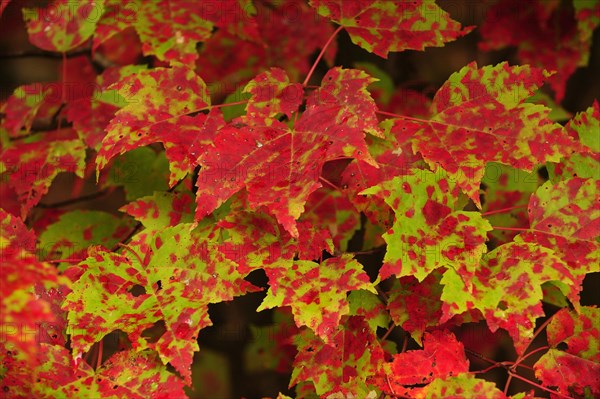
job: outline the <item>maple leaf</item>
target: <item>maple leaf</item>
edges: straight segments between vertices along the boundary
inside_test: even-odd
[[[308,329],[302,331],[294,338],[299,352],[295,359],[290,386],[306,381],[312,381],[317,394],[322,398],[335,393],[350,394],[360,397],[366,397],[370,391],[368,379],[379,370],[380,365],[383,361],[384,353],[375,335],[361,316],[351,316],[343,319],[340,327],[332,337],[331,344],[326,344]]]
[[[62,278],[58,276],[56,269],[50,264],[38,261],[34,254],[36,238],[34,233],[28,230],[20,218],[9,214],[0,208],[0,293],[2,297],[0,326],[3,332],[0,355],[3,365],[6,357],[11,353],[21,353],[23,361],[28,364],[34,364],[39,349],[38,345],[44,326],[54,326],[58,322],[56,316],[52,311],[50,302],[45,298],[38,296],[34,288],[48,289],[55,288],[67,282]]]
[[[15,190],[21,205],[21,215],[24,219],[29,212],[41,199],[48,191],[55,177],[62,172],[71,172],[82,178],[85,167],[85,147],[80,140],[70,138],[72,131],[57,131],[45,134],[43,138],[38,138],[39,141],[17,144],[7,148],[0,154],[0,173],[9,172],[9,183]]]
[[[393,281],[393,285],[388,293],[388,299],[387,308],[391,317],[395,324],[411,334],[411,336],[417,343],[421,344],[422,337],[426,329],[440,324],[440,320],[442,315],[440,298],[442,291],[442,286],[440,285],[441,273],[434,271],[420,282],[410,275]]]
[[[600,329],[600,310],[596,307],[582,306],[578,312],[567,309],[562,309],[552,316],[552,318],[546,329],[548,342],[553,347],[557,347],[560,343],[564,342],[568,347],[566,351],[573,355],[599,363],[600,363],[600,344],[596,338],[597,334]]]
[[[130,220],[118,218],[108,212],[96,211],[75,210],[61,215],[58,220],[47,227],[39,237],[39,257],[46,259],[80,259],[86,256],[87,248],[92,245],[101,245],[106,248],[111,248],[127,236],[133,225]]]
[[[329,157],[352,156],[374,163],[368,153],[364,139],[365,132],[377,133],[376,105],[365,88],[371,80],[363,71],[334,68],[327,73],[320,88],[308,98],[306,110],[292,129],[275,119],[267,126],[263,125],[264,117],[255,111],[256,105],[250,104],[250,110],[256,118],[246,117],[248,125],[238,127],[231,124],[219,130],[211,145],[200,154],[198,161],[201,168],[197,182],[197,201],[196,218],[201,219],[222,205],[228,198],[242,189],[246,188],[251,209],[265,205],[293,237],[298,237],[296,221],[304,211],[304,207],[309,195],[321,186],[318,180],[323,164]],[[283,87],[291,87],[280,72],[276,81],[272,73],[261,76],[261,83],[268,88],[284,78]],[[356,101],[356,105],[346,105],[349,99]],[[264,186],[269,186],[271,190],[265,190]]]
[[[189,223],[193,221],[193,211],[191,206],[193,203],[193,199],[189,194],[185,193],[154,192],[153,195],[140,198],[120,208],[120,211],[125,212],[139,221],[148,229],[157,231],[167,227],[175,226],[181,223]]]
[[[200,57],[197,63],[199,72],[207,82],[220,82],[211,87],[212,98],[220,98],[235,91],[235,88],[246,83],[256,75],[271,67],[278,67],[284,69],[293,81],[298,81],[309,72],[311,65],[311,57],[328,39],[335,29],[326,19],[320,16],[303,0],[279,0],[264,2],[255,2],[256,20],[261,41],[249,40],[241,40],[228,29],[220,29],[200,48]],[[328,46],[324,57],[329,65],[333,64],[337,46],[334,41]],[[281,37],[293,38],[281,46]],[[247,5],[245,10],[252,10]]]
[[[556,387],[559,393],[564,392],[568,394],[574,392],[580,397],[584,397],[586,391],[594,395],[600,395],[600,363],[587,360],[556,349],[549,349],[538,361],[534,366],[536,377],[542,381],[544,386],[552,387]]]
[[[61,52],[66,52],[77,47],[82,44],[94,34],[98,22],[104,11],[104,0],[83,0],[73,3],[68,0],[55,0],[45,8],[32,9],[23,7],[23,15],[26,22],[30,42],[43,50]]]
[[[74,355],[78,357],[109,332],[119,329],[127,333],[134,347],[138,349],[151,348],[157,350],[164,363],[170,362],[185,379],[186,383],[190,383],[190,368],[193,352],[198,350],[196,339],[199,330],[212,324],[208,316],[208,304],[230,300],[255,288],[237,272],[236,265],[217,252],[208,252],[210,231],[190,231],[191,224],[180,224],[174,227],[164,229],[150,240],[148,248],[140,245],[138,250],[132,247],[133,254],[126,255],[99,251],[91,252],[91,256],[81,264],[85,272],[73,285],[73,292],[69,294],[63,306],[68,312],[69,325],[73,332],[71,339]],[[142,335],[146,329],[153,326],[157,322],[164,322],[165,332],[156,342],[147,342]],[[136,286],[144,292],[135,293]],[[104,310],[99,313],[99,306]]]
[[[253,104],[249,108],[257,118],[246,118],[248,125],[231,124],[219,131],[210,146],[197,158],[201,168],[197,182],[197,201],[196,218],[201,219],[222,205],[228,198],[242,189],[246,188],[251,209],[265,205],[293,237],[298,237],[296,221],[304,211],[304,205],[309,195],[321,186],[318,180],[323,164],[329,157],[352,156],[365,160],[370,159],[364,140],[365,132],[377,132],[376,107],[366,88],[370,80],[363,71],[334,68],[327,73],[320,88],[309,97],[306,110],[292,128],[274,119],[268,127],[263,124],[264,118],[257,113]],[[283,87],[290,87],[283,75],[279,72],[277,81],[272,74],[261,75],[261,84],[268,87],[284,78]],[[357,105],[345,105],[348,99],[356,100]],[[263,189],[267,184],[271,190]]]
[[[408,145],[404,142],[398,142],[390,132],[390,121],[379,124],[384,130],[384,138],[368,135],[365,140],[372,158],[376,161],[376,165],[360,159],[351,161],[341,175],[341,188],[348,198],[360,212],[364,212],[371,222],[388,228],[392,221],[392,214],[381,197],[358,194],[364,189],[401,175],[409,173],[410,169],[422,165],[421,157],[413,155]]]
[[[305,111],[296,125],[297,129],[303,131],[322,131],[331,141],[327,156],[331,158],[347,156],[362,160],[372,165],[377,166],[375,162],[370,155],[365,140],[365,134],[368,133],[375,136],[382,137],[379,127],[376,113],[377,107],[366,87],[375,80],[363,71],[336,67],[329,70],[322,80],[321,86],[308,96]]]
[[[140,147],[122,154],[114,159],[110,168],[105,175],[100,177],[99,185],[103,188],[122,186],[125,192],[126,200],[131,201],[146,196],[151,195],[156,191],[165,191],[168,189],[169,171],[169,164],[164,151],[157,152],[153,149],[148,147]],[[103,182],[102,177],[106,177]]]
[[[549,73],[527,66],[510,66],[506,63],[480,68],[473,62],[452,75],[437,92],[431,107],[433,116],[430,120],[396,120],[392,131],[401,137],[410,134],[414,153],[418,151],[434,171],[442,167],[478,207],[480,207],[479,189],[486,162],[498,162],[529,171],[538,164],[549,161],[556,162],[563,156],[579,151],[586,152],[585,148],[568,136],[563,127],[548,120],[549,108],[524,102],[538,87]]]
[[[197,43],[204,41],[210,37],[213,29],[213,23],[204,18],[204,11],[211,8],[192,0],[160,0],[148,2],[137,0],[124,4],[118,0],[108,0],[106,6],[106,11],[103,17],[99,22],[93,43],[94,50],[107,40],[129,27],[133,27],[141,39],[143,55],[155,55],[159,60],[177,64],[193,65],[198,56],[196,48]]]
[[[135,399],[187,398],[184,392],[182,380],[166,370],[154,352],[148,351],[139,352],[129,351],[116,352],[96,371],[84,361],[75,362],[67,349],[57,346],[42,344],[39,359],[40,363],[39,367],[11,370],[3,382],[11,385],[9,390],[14,395],[44,399],[63,397],[77,397],[106,398],[125,397]]]
[[[572,137],[578,137],[581,143],[591,150],[587,154],[579,153],[572,154],[564,158],[558,164],[548,163],[548,170],[550,178],[553,181],[575,177],[600,179],[600,105],[596,99],[592,106],[583,112],[579,113],[569,121],[565,127]]]
[[[543,283],[552,281],[567,295],[572,297],[578,292],[580,283],[558,256],[548,249],[534,244],[513,242],[501,246],[486,255],[483,259],[480,266],[469,281],[474,289],[468,289],[459,275],[453,269],[448,269],[441,280],[444,289],[441,297],[443,314],[441,322],[445,322],[454,315],[463,313],[471,309],[479,309],[484,316],[491,331],[494,332],[501,327],[511,335],[518,353],[523,353],[533,336],[536,319],[544,315],[541,302],[543,295],[541,287]]]
[[[390,321],[390,315],[386,310],[385,305],[379,297],[372,292],[363,289],[359,290],[352,290],[348,296],[349,310],[348,316],[362,316],[367,322],[372,331],[376,333],[378,327],[384,328],[388,328]]]
[[[336,333],[341,317],[350,312],[347,296],[348,291],[363,289],[375,293],[377,292],[370,282],[360,263],[353,259],[351,255],[346,254],[340,257],[330,258],[320,264],[309,261],[295,261],[291,267],[281,268],[272,267],[265,270],[269,279],[270,289],[257,311],[283,306],[291,306],[296,324],[299,328],[304,325],[310,328],[327,343],[331,342]]]
[[[343,251],[348,247],[348,243],[360,227],[360,219],[354,210],[351,202],[338,190],[327,187],[322,187],[311,194],[307,200],[305,207],[305,213],[301,216],[299,220],[309,222],[312,226],[318,230],[323,230],[327,229],[331,234],[335,248]]]
[[[490,162],[486,166],[482,182],[483,191],[482,196],[482,211],[485,217],[492,225],[513,228],[529,228],[529,219],[526,208],[530,197],[544,181],[539,175],[539,169],[529,172],[494,162]],[[494,247],[511,241],[520,231],[494,229],[488,233]]]
[[[495,383],[476,378],[472,373],[464,373],[444,379],[436,379],[425,387],[418,390],[415,394],[414,399],[445,399],[449,398],[456,399],[507,399],[506,395],[496,387]]]
[[[2,110],[6,113],[1,125],[8,131],[9,137],[17,137],[29,134],[33,124],[36,119],[45,120],[50,120],[60,108],[60,89],[55,85],[36,83],[31,84],[18,87],[3,105]]]
[[[600,190],[600,180],[575,178],[553,184],[549,181],[539,188],[535,194],[531,196],[528,210],[530,222],[530,230],[521,234],[515,239],[520,242],[531,243],[549,249],[561,259],[564,265],[578,283],[568,292],[568,297],[575,306],[579,306],[579,293],[580,286],[586,274],[600,271],[600,243],[596,240],[600,233],[600,206],[596,200],[597,194]]]
[[[266,269],[274,267],[287,269],[292,267],[294,260],[310,260],[321,258],[324,250],[333,254],[333,244],[328,231],[318,229],[310,223],[305,221],[297,223],[299,237],[294,237],[288,232],[280,228],[275,218],[263,212],[249,212],[246,205],[239,209],[240,204],[231,205],[229,213],[221,218],[217,223],[222,232],[223,242],[218,246],[225,256],[238,264],[238,270],[245,273],[261,268]]]
[[[481,256],[485,251],[486,232],[492,229],[489,223],[482,218],[479,213],[454,210],[458,191],[456,183],[445,177],[426,170],[413,169],[410,174],[399,176],[363,191],[362,194],[380,196],[391,207],[396,216],[393,226],[383,236],[388,246],[379,275],[382,280],[392,275],[399,277],[412,275],[421,281],[434,270],[442,266],[455,268],[462,275],[467,276],[477,269]]]
[[[600,394],[600,357],[597,338],[600,328],[600,313],[596,307],[582,307],[578,313],[563,308],[553,316],[547,328],[548,343],[552,348],[540,358],[534,366],[536,378],[540,379],[544,386],[557,388],[558,392],[568,394],[574,393],[583,396],[588,389],[595,395]],[[562,343],[569,345],[565,352],[556,347]]]
[[[128,98],[124,98],[119,95],[118,91],[113,89],[110,90],[107,88],[128,76],[146,69],[146,66],[129,65],[124,67],[116,67],[108,68],[101,74],[96,77],[94,82],[85,86],[93,85],[94,90],[89,97],[85,96],[68,102],[66,114],[68,121],[73,122],[73,127],[77,132],[79,137],[88,147],[98,151],[105,134],[104,130],[119,109],[127,104]]]
[[[302,85],[298,83],[290,83],[289,78],[286,72],[279,68],[272,68],[268,71],[260,74],[250,81],[244,88],[243,93],[250,93],[250,97],[246,106],[246,115],[241,119],[248,123],[269,126],[274,117],[279,114],[283,114],[290,118],[294,112],[296,112],[303,101],[304,95]]]
[[[246,187],[250,207],[254,209],[265,205],[269,210],[292,236],[299,237],[296,221],[304,211],[304,205],[309,195],[320,187],[318,180],[327,149],[326,138],[316,132],[299,131],[289,128],[281,122],[274,121],[270,127],[254,127],[244,126],[239,128],[230,126],[220,129],[212,144],[213,148],[200,154],[198,161],[201,168],[197,182],[197,196],[196,219],[202,219],[220,206],[230,197],[242,189]]]
[[[597,2],[586,0],[573,0],[573,5],[575,9],[575,17],[577,21],[577,26],[580,40],[585,42],[591,39],[594,30],[600,23],[600,6]]]
[[[118,90],[119,94],[128,100],[127,104],[117,112],[106,128],[107,133],[102,142],[102,146],[96,159],[97,173],[115,156],[138,147],[157,142],[164,144],[171,171],[170,185],[183,178],[185,174],[192,171],[195,158],[192,149],[195,141],[210,139],[211,135],[224,123],[221,115],[218,111],[207,114],[199,114],[193,117],[187,114],[209,109],[210,100],[205,82],[192,70],[181,66],[170,68],[156,68],[127,76],[108,88]],[[190,144],[190,137],[194,138]]]
[[[319,14],[344,27],[353,42],[366,50],[382,57],[387,58],[389,51],[418,50],[423,50],[427,47],[439,47],[470,32],[475,27],[469,27],[462,29],[459,23],[451,19],[447,13],[437,6],[433,0],[423,0],[407,2],[372,0],[358,0],[354,1],[334,0],[310,0],[309,4],[315,8]]]
[[[570,7],[553,2],[535,0],[527,3],[516,0],[503,0],[489,8],[481,30],[483,40],[478,44],[482,50],[496,50],[508,46],[518,46],[517,56],[521,62],[556,71],[555,75],[549,78],[548,82],[554,91],[557,102],[563,100],[568,79],[574,73],[578,66],[585,66],[588,61],[591,42],[591,32],[600,21],[600,7],[591,5],[595,2],[574,1],[576,16]]]
[[[4,10],[8,5],[11,0],[5,0],[1,2],[0,3],[0,18],[2,15]]]
[[[444,379],[451,376],[469,372],[469,363],[465,355],[463,346],[452,333],[442,330],[425,333],[423,340],[424,350],[413,350],[393,355],[392,363],[385,363],[382,370],[386,378],[381,388],[389,394],[393,394],[397,392],[411,392],[406,387],[423,384],[428,384],[438,379]]]
[[[257,12],[256,7],[252,4],[252,0],[223,0],[214,4],[206,4],[201,9],[201,17],[212,22],[218,27],[224,29],[240,38],[255,41],[261,40],[257,22],[254,16]]]
[[[561,105],[557,104],[553,98],[540,89],[529,98],[525,101],[535,104],[540,104],[552,109],[548,116],[549,119],[554,122],[559,122],[567,120],[573,117],[573,114],[562,107]]]

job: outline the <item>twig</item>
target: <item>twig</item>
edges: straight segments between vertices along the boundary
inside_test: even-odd
[[[337,35],[343,28],[344,27],[340,25],[332,34],[327,41],[320,52],[308,73],[303,83],[302,84],[303,87],[306,87],[316,68],[316,67],[324,55],[327,49],[333,40]]]
[[[71,205],[76,203],[81,202],[92,200],[103,196],[108,194],[109,190],[105,189],[94,193],[58,202],[49,204],[41,203],[37,203],[37,207],[44,209],[59,208]]]
[[[0,54],[0,60],[8,59],[29,58],[33,57],[38,58],[42,58],[63,59],[63,53],[57,53],[48,51],[38,50],[24,50],[17,52]],[[85,48],[65,53],[66,58],[73,58],[78,56],[87,54],[91,52],[91,48]]]

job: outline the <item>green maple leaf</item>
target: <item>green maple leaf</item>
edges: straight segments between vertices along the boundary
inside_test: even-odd
[[[9,172],[8,182],[14,189],[21,204],[21,215],[24,219],[29,212],[49,190],[52,183],[57,175],[62,172],[72,172],[83,179],[85,167],[85,147],[79,139],[71,139],[71,132],[59,131],[46,133],[43,138],[37,137],[31,142],[22,143],[4,148],[0,154],[0,173]]]
[[[326,342],[330,342],[338,327],[341,317],[350,312],[347,296],[347,291],[363,289],[376,293],[361,265],[349,255],[328,259],[320,264],[310,261],[294,261],[291,267],[283,268],[270,268],[266,270],[270,284],[270,289],[257,311],[283,306],[291,306],[296,324],[300,327],[304,325],[309,327]]]
[[[119,329],[127,333],[134,347],[138,349],[153,348],[158,352],[164,363],[170,362],[189,382],[193,352],[198,350],[196,339],[199,330],[212,324],[208,315],[208,304],[230,300],[256,288],[244,280],[237,270],[237,266],[218,252],[210,251],[212,227],[191,231],[191,224],[180,224],[163,230],[153,238],[140,243],[138,248],[132,247],[133,253],[118,254],[101,251],[93,252],[87,260],[81,263],[84,273],[73,285],[73,292],[69,294],[63,306],[69,312],[68,317],[74,355],[78,357],[109,332]],[[147,342],[142,335],[145,330],[160,321],[164,322],[166,332],[155,342]]]
[[[572,154],[564,158],[558,163],[548,163],[548,170],[550,178],[554,182],[574,177],[589,178],[600,179],[600,105],[596,99],[593,105],[583,112],[579,113],[567,123],[566,128],[569,133],[574,137],[578,137],[582,144],[590,150],[589,153],[578,153]]]
[[[189,223],[193,221],[193,208],[192,210],[193,198],[189,193],[173,193],[156,191],[150,196],[146,196],[138,199],[118,209],[133,217],[144,225],[147,229],[154,230],[159,230],[163,228],[175,226],[181,223]]]
[[[411,174],[395,178],[363,191],[362,194],[376,195],[384,199],[394,212],[396,216],[393,226],[383,236],[388,246],[380,274],[381,280],[393,275],[399,277],[412,275],[421,281],[434,270],[442,266],[454,268],[466,276],[477,269],[481,256],[485,251],[486,232],[492,229],[488,222],[483,219],[479,213],[454,210],[458,194],[457,185],[449,179],[426,170],[413,169]]]
[[[583,395],[588,388],[594,394],[598,395],[600,391],[598,375],[600,375],[600,356],[599,345],[597,337],[600,332],[600,313],[599,308],[595,307],[583,307],[577,312],[566,309],[562,309],[553,316],[547,328],[547,339],[551,349],[540,358],[534,366],[536,377],[541,380],[544,386],[558,388],[558,392],[575,392],[579,395]],[[557,346],[562,343],[567,345],[566,351],[559,350]]]
[[[444,314],[442,322],[457,314],[473,309],[480,310],[493,332],[499,327],[508,331],[514,341],[517,351],[523,351],[532,337],[536,319],[544,315],[541,303],[543,297],[542,284],[553,283],[578,309],[581,285],[586,274],[599,271],[600,245],[595,239],[600,233],[600,208],[594,196],[600,189],[600,181],[576,178],[553,185],[550,181],[539,188],[529,202],[530,229],[516,237],[514,241],[499,247],[485,256],[480,266],[473,276],[472,285],[476,290],[468,287],[458,274],[449,268],[440,282],[445,285],[442,296]]]
[[[0,359],[4,365],[6,357],[12,352],[21,354],[20,359],[28,366],[35,364],[40,350],[39,343],[40,336],[36,334],[24,334],[23,331],[35,331],[43,325],[56,323],[58,319],[47,298],[41,298],[34,289],[36,286],[45,289],[58,288],[62,285],[68,285],[68,279],[58,274],[56,269],[53,265],[39,261],[34,254],[36,243],[36,238],[33,231],[28,230],[21,219],[0,209],[0,295],[2,299],[0,310],[1,314],[0,325],[4,333],[3,338],[0,343]]]
[[[441,273],[436,270],[426,277],[423,281],[419,282],[416,278],[409,276],[394,280],[391,288],[388,294],[388,299],[387,308],[392,319],[396,325],[411,334],[411,336],[417,343],[421,344],[423,334],[427,328],[439,325],[442,314],[441,307],[442,304],[440,299],[442,291],[442,286],[440,285]]]
[[[86,249],[93,245],[101,245],[105,248],[111,248],[127,235],[133,224],[130,219],[120,219],[109,213],[100,211],[75,210],[61,215],[58,220],[47,227],[39,237],[38,247],[42,257],[50,259],[55,258],[62,259],[77,258],[83,252],[85,257]]]
[[[41,344],[37,367],[31,368],[19,361],[9,365],[11,368],[10,381],[2,381],[12,384],[8,390],[14,395],[44,399],[67,398],[84,398],[113,399],[125,397],[133,399],[146,399],[152,397],[187,398],[183,389],[183,381],[172,373],[162,364],[155,353],[149,350],[138,352],[128,350],[115,353],[96,370],[83,361],[75,361],[68,349],[55,345]]]
[[[106,127],[106,133],[96,159],[97,173],[115,156],[145,145],[160,142],[165,146],[165,154],[169,160],[171,173],[170,186],[193,170],[197,154],[194,149],[197,144],[212,138],[216,129],[224,124],[220,113],[199,114],[193,117],[187,114],[210,109],[210,100],[205,82],[190,68],[178,66],[171,68],[156,68],[125,76],[108,88],[116,91],[127,101]],[[195,138],[190,143],[190,137]]]
[[[340,327],[335,332],[329,345],[325,343],[308,329],[303,330],[294,338],[299,352],[295,359],[290,386],[311,380],[319,397],[325,397],[334,393],[346,395],[350,394],[362,397],[367,397],[371,390],[370,384],[367,380],[378,371],[383,361],[384,354],[375,334],[371,331],[364,319],[359,316],[344,317]]]
[[[585,148],[568,135],[564,128],[548,119],[550,108],[525,102],[550,74],[545,71],[527,66],[510,66],[506,63],[478,68],[475,63],[471,63],[452,75],[437,92],[431,106],[432,116],[430,120],[396,120],[392,130],[400,138],[410,134],[414,152],[420,152],[425,160],[433,170],[445,171],[473,201],[480,208],[479,188],[487,162],[499,162],[530,172],[538,164],[549,161],[557,162],[565,155],[577,152],[588,152]]]
[[[445,399],[449,398],[456,399],[471,399],[475,398],[496,399],[507,399],[507,397],[502,391],[497,388],[495,383],[476,378],[473,374],[467,373],[462,374],[443,379],[442,378],[436,379],[424,388],[422,388],[413,396],[417,399]]]
[[[541,302],[543,295],[541,285],[549,281],[556,283],[566,296],[570,292],[570,286],[578,286],[577,280],[564,266],[564,262],[548,249],[532,244],[509,243],[501,246],[484,257],[479,268],[471,280],[473,290],[468,289],[459,275],[453,269],[448,269],[440,282],[444,287],[441,298],[443,302],[442,307],[444,314],[440,322],[445,322],[453,316],[474,309],[480,310],[492,331],[502,328],[509,332],[519,353],[526,349],[533,335],[536,319],[544,315]]]

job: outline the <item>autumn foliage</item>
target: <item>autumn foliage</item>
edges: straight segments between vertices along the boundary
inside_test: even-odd
[[[570,113],[562,107],[570,76],[588,63],[593,34],[600,21],[600,3],[593,0],[500,0],[489,4],[479,26],[465,26],[452,18],[453,2],[426,0],[212,0],[57,0],[34,7],[7,0],[0,2],[0,18],[17,9],[38,56],[59,58],[59,81],[27,83],[8,93],[0,108],[1,281],[0,392],[1,398],[228,398],[235,394],[279,398],[430,398],[600,398],[599,311],[596,304],[583,302],[585,276],[600,272],[600,108],[598,100]],[[513,48],[518,64],[505,61],[489,65],[468,62],[430,92],[398,84],[374,63],[339,64],[338,41],[342,35],[355,46],[384,59],[397,52],[420,51],[477,35],[480,52]],[[216,305],[258,297],[252,310],[268,320],[242,326],[252,337],[239,355],[246,373],[269,372],[285,380],[254,394],[227,386],[219,357],[204,345],[202,334],[218,326]],[[89,208],[87,201],[107,198],[101,207]],[[61,202],[47,200],[56,191],[64,193]]]

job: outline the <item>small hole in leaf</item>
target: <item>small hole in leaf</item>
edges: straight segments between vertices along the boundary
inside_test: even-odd
[[[501,310],[506,310],[507,308],[507,303],[504,301],[500,301],[499,305],[498,303],[498,308]]]
[[[136,284],[128,290],[134,297],[137,297],[141,295],[146,294],[146,291],[144,287],[138,284]]]
[[[565,351],[568,349],[568,345],[566,343],[562,342],[560,343],[555,347],[560,350]]]

